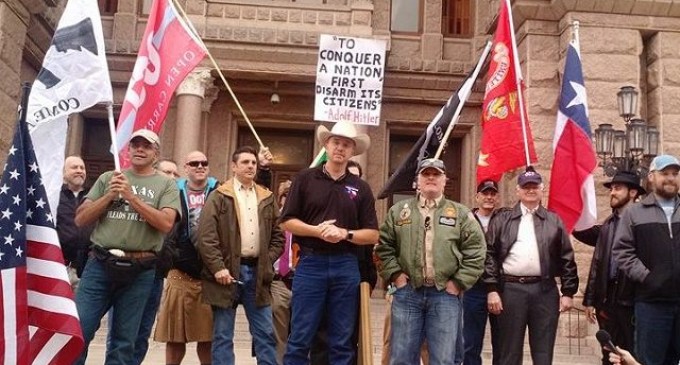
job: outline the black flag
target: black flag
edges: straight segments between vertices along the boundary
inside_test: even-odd
[[[451,123],[456,123],[459,117],[456,112],[460,103],[465,103],[471,91],[476,78],[475,71],[478,72],[486,58],[485,55],[479,60],[477,67],[471,71],[459,88],[448,100],[433,119],[425,131],[418,140],[402,163],[390,177],[386,184],[378,195],[378,199],[384,199],[390,194],[396,192],[414,191],[416,172],[418,164],[421,160],[434,157],[440,145],[446,130]]]

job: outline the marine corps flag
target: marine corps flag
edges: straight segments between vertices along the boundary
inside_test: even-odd
[[[499,181],[504,172],[526,165],[533,164],[537,160],[533,144],[533,139],[526,115],[526,109],[523,103],[523,95],[518,95],[518,90],[523,91],[524,87],[518,62],[516,58],[516,46],[514,40],[514,33],[508,0],[501,0],[500,5],[500,11],[498,19],[498,24],[494,37],[487,79],[485,95],[482,110],[482,136],[477,168],[477,183],[488,179]]]

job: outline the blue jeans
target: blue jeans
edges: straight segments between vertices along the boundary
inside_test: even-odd
[[[110,365],[127,365],[133,362],[134,347],[142,317],[143,311],[152,288],[155,273],[155,269],[148,269],[139,274],[135,281],[123,288],[112,290],[112,284],[105,270],[104,264],[94,258],[90,258],[84,270],[76,297],[76,304],[85,342],[85,347],[81,356],[75,364],[84,365],[87,355],[87,349],[96,332],[105,313],[112,307],[116,313],[109,331],[111,338],[110,345],[107,350],[105,364]]]
[[[464,356],[463,363],[466,365],[482,365],[482,360],[481,355],[483,347],[487,318],[489,319],[491,330],[491,338],[493,357],[492,364],[495,365],[499,363],[499,357],[497,354],[499,347],[496,343],[497,337],[494,332],[496,328],[495,322],[496,317],[492,315],[488,315],[487,306],[487,291],[483,282],[479,281],[471,288],[464,293],[463,298],[463,307],[464,321],[463,319]]]
[[[635,337],[635,350],[639,363],[647,365],[664,365],[668,364],[677,365],[680,360],[680,303],[636,302],[634,307],[636,324]]]
[[[328,339],[329,363],[335,365],[353,365],[356,345],[351,342],[356,321],[358,301],[358,289],[360,278],[356,255],[349,254],[325,255],[302,254],[298,263],[293,282],[291,308],[291,331],[284,360],[284,365],[305,365],[309,363],[309,353],[312,342],[323,316],[326,314]]]
[[[235,304],[233,308],[223,308],[212,305],[213,319],[213,337],[211,355],[213,365],[221,364],[232,365],[236,364],[233,348],[234,327],[236,312],[236,304],[242,303],[248,321],[258,365],[276,365],[276,345],[273,327],[271,306],[258,307],[255,301],[256,281],[256,267],[240,265],[240,279],[244,284],[239,286],[236,292]],[[238,285],[234,283],[230,285]]]
[[[391,344],[390,365],[410,365],[419,363],[420,351],[423,341],[427,341],[429,353],[429,365],[454,365],[456,356],[457,341],[459,334],[462,305],[460,296],[450,294],[443,290],[438,290],[434,287],[422,287],[415,289],[409,284],[404,287],[397,289],[393,297],[392,310]]]
[[[149,340],[161,299],[163,287],[163,278],[155,277],[152,289],[143,312],[142,319],[135,344],[134,360],[133,365],[141,365],[148,350],[148,346]],[[110,329],[113,325],[113,310],[109,311],[107,321]],[[107,349],[111,348],[112,334],[110,331],[107,335]]]

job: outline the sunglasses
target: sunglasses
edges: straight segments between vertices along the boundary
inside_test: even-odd
[[[209,164],[207,160],[203,160],[205,161],[191,161],[187,162],[187,166],[188,165],[195,168],[200,166],[204,167],[208,167]]]

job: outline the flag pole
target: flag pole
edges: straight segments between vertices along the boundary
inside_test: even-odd
[[[172,2],[176,8],[180,11],[183,19],[201,45],[205,50],[210,60],[230,95],[234,101],[237,107],[243,116],[247,124],[257,141],[261,149],[265,149],[265,146],[257,133],[235,94],[226,79],[217,63],[191,22],[186,13],[177,0],[172,0]]]
[[[574,20],[572,24],[572,39],[571,41],[574,46],[574,47],[579,54],[580,54],[579,29],[580,23],[578,20]]]
[[[23,82],[21,86],[21,92],[22,90],[21,97],[19,111],[18,119],[20,123],[26,123],[27,119],[27,115],[28,101],[30,96],[31,88],[31,84],[28,82]]]
[[[116,134],[116,129],[113,112],[113,107],[112,102],[108,102],[106,107],[108,114],[108,122],[111,139],[112,146],[114,153],[113,152],[115,171],[121,171],[119,152],[120,152],[117,145]]]
[[[514,55],[513,60],[515,71],[518,98],[521,120],[525,154],[526,162],[527,167],[531,164],[528,144],[528,140],[526,128],[527,121],[526,116],[523,92],[522,83],[523,78],[521,72],[521,68],[519,64],[519,58],[512,14],[512,9],[510,0],[504,0],[505,2],[509,20],[513,52]]]
[[[491,49],[492,42],[488,41],[472,74],[465,82],[470,82],[470,87],[465,88],[463,97],[459,97],[460,101],[452,118],[452,121],[454,121],[458,119],[464,105],[464,100],[467,100],[471,92],[473,86],[480,72],[482,67],[486,60]],[[438,160],[450,135],[456,123],[455,122],[451,122],[448,126],[434,157],[434,158]]]

